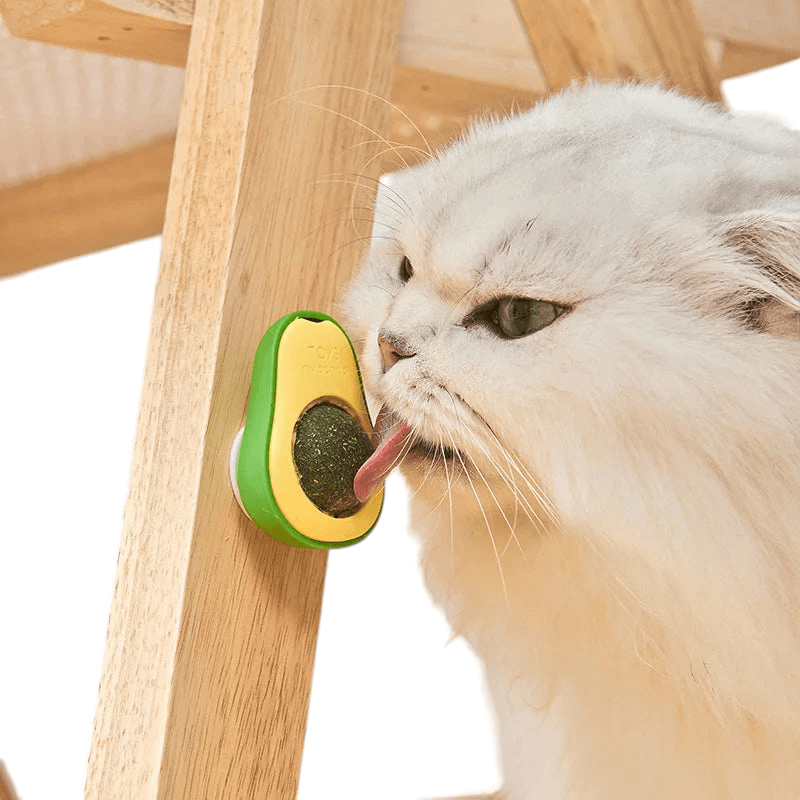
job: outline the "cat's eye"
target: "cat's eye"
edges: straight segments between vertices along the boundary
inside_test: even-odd
[[[413,268],[409,259],[404,255],[400,264],[399,272],[399,276],[402,282],[405,283],[412,277],[413,273]]]
[[[521,297],[502,297],[475,311],[467,318],[467,323],[481,323],[491,328],[499,335],[507,339],[516,339],[532,334],[550,325],[560,316],[567,311],[567,308],[548,301]]]
[[[551,302],[526,298],[505,297],[498,301],[497,308],[497,325],[500,332],[507,338],[519,338],[530,334],[550,325],[559,316],[559,308]]]

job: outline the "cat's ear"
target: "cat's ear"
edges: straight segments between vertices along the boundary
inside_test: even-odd
[[[722,218],[720,230],[723,243],[745,259],[749,274],[748,285],[757,292],[755,299],[748,300],[742,312],[748,324],[756,329],[783,336],[800,339],[800,203],[794,201],[782,207],[743,212]]]

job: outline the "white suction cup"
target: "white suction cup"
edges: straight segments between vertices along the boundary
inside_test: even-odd
[[[229,475],[232,488],[236,499],[239,506],[246,516],[250,517],[245,508],[239,491],[237,474],[239,457],[242,442],[244,426],[238,432],[232,443],[231,447],[229,463]]]

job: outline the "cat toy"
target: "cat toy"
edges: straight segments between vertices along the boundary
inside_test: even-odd
[[[350,545],[363,539],[375,525],[382,507],[382,488],[367,498],[358,499],[353,488],[355,475],[373,453],[372,429],[355,352],[345,332],[333,318],[315,311],[297,311],[280,318],[265,332],[255,355],[245,424],[234,439],[230,460],[230,477],[236,499],[246,515],[266,533],[286,544],[307,548],[334,548]]]

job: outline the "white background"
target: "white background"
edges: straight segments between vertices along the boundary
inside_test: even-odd
[[[152,239],[0,281],[0,758],[6,762],[22,800],[78,800],[82,792],[117,553],[160,241]],[[397,476],[390,476],[383,516],[374,534],[356,547],[330,553],[299,800],[399,800],[493,790],[500,784],[491,713],[485,701],[479,665],[460,639],[450,642],[446,623],[427,599],[416,564],[416,549],[406,529],[405,488]],[[775,113],[800,128],[800,61],[725,83],[726,97],[731,107]]]

